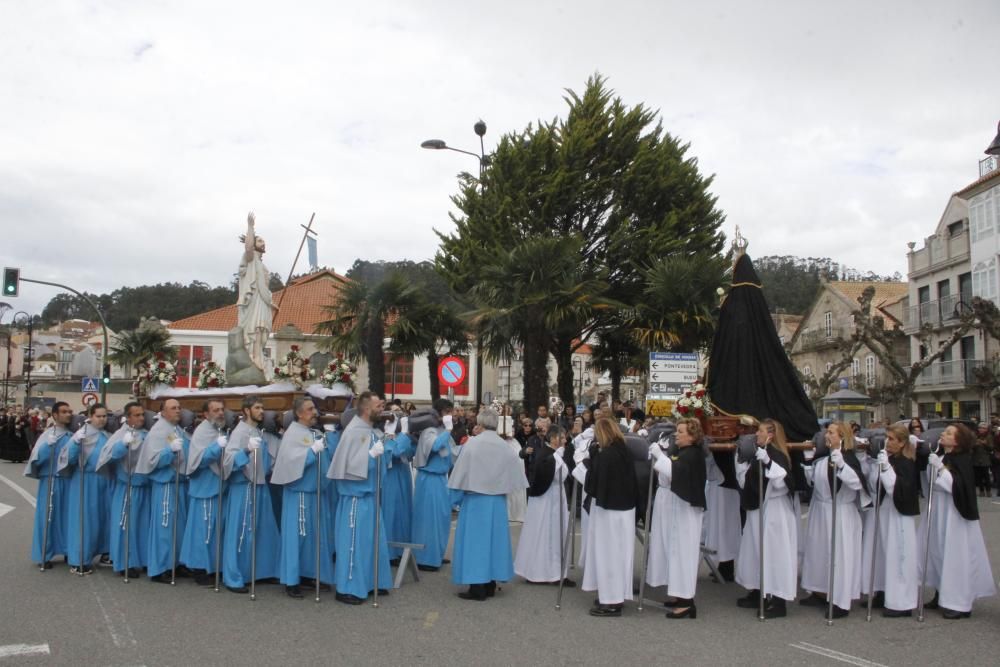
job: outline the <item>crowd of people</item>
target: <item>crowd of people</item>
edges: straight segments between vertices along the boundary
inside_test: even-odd
[[[164,400],[155,416],[133,402],[111,420],[104,406],[94,405],[78,426],[67,403],[54,405],[51,424],[37,439],[24,473],[40,481],[31,557],[44,570],[61,554],[75,574],[89,574],[97,562],[126,577],[171,584],[184,577],[253,596],[257,582],[278,583],[292,599],[335,589],[337,601],[353,605],[390,592],[392,568],[410,547],[419,570],[436,571],[448,564],[462,600],[486,601],[516,575],[533,584],[577,587],[568,576],[574,522],[580,519],[582,590],[595,592],[592,616],[621,616],[625,602],[633,599],[637,525],[647,532],[641,585],[664,589],[667,618],[697,618],[696,592],[701,561],[707,552],[720,576],[747,589],[736,605],[755,609],[762,618],[786,617],[788,601],[822,608],[830,619],[844,617],[863,595],[887,617],[911,616],[916,608],[940,608],[945,619],[968,618],[975,599],[996,593],[975,504],[981,474],[976,451],[992,438],[957,423],[946,428],[924,456],[917,455],[924,424],[886,427],[884,448],[866,447],[849,424],[834,422],[817,437],[815,455],[807,466],[794,456],[781,424],[771,418],[758,423],[749,449],[731,445],[710,446],[698,419],[656,422],[628,404],[592,406],[578,415],[569,407],[550,416],[547,405],[515,418],[507,405],[465,410],[443,399],[423,411],[364,392],[338,423],[323,419],[312,399],[302,396],[283,417],[266,412],[259,398],[247,397],[236,420],[219,400],[206,400],[198,422],[173,399]],[[800,520],[802,483],[812,490],[805,522]],[[524,521],[515,548],[510,520]],[[936,593],[921,600],[924,584]],[[452,539],[452,512],[459,520]]]
[[[27,460],[32,446],[40,433],[51,424],[51,415],[43,409],[34,408],[26,410],[19,406],[11,408],[0,408],[0,459],[8,460],[16,463]]]

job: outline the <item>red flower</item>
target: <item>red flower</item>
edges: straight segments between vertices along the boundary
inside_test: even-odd
[[[690,409],[686,406],[679,406],[678,410],[681,414],[685,414],[686,415]]]
[[[211,368],[215,366],[215,362],[213,361],[208,361],[206,365],[207,365],[207,367]]]
[[[699,408],[695,410],[695,415],[700,418],[704,414],[702,409]]]
[[[290,349],[294,352],[297,352],[299,349],[299,347],[300,346],[292,344]]]
[[[218,380],[215,378],[213,378],[208,381],[209,386],[218,386]]]
[[[699,398],[703,397],[705,395],[705,391],[703,390],[698,390],[695,395]]]
[[[337,367],[336,363],[332,363],[329,365],[329,369],[332,371],[336,371]]]
[[[166,363],[162,361],[161,360],[158,364],[158,368],[163,369],[167,368],[166,367]]]
[[[691,398],[692,397],[692,393],[691,391],[687,391],[686,390],[685,395],[687,398]]]
[[[340,381],[344,383],[349,383],[350,379],[350,377],[346,374],[342,374],[340,377]]]

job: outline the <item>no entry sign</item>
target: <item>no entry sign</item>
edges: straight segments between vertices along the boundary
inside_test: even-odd
[[[449,388],[458,386],[465,380],[467,373],[467,369],[464,361],[458,357],[450,356],[440,361],[438,368],[438,377],[442,385]]]

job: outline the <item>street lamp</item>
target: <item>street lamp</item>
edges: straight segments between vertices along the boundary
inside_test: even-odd
[[[480,194],[484,191],[483,177],[485,169],[490,163],[489,157],[485,153],[484,138],[487,128],[486,123],[480,119],[475,123],[473,128],[475,133],[480,139],[480,154],[448,146],[444,140],[438,139],[432,139],[426,140],[421,143],[422,148],[433,150],[449,150],[475,157],[479,162],[479,174]],[[481,347],[477,339],[475,369],[476,373],[475,390],[477,407],[482,401],[482,375],[483,371]]]

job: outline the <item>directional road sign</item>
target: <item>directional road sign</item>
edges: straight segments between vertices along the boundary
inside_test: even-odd
[[[697,382],[698,376],[698,357],[696,353],[667,352],[651,352],[649,359],[649,381],[651,385],[651,393],[672,393]]]

